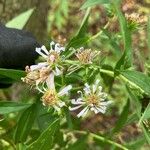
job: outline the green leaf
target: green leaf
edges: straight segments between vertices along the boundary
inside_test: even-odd
[[[66,48],[67,49],[71,48],[69,47],[78,48],[86,44],[90,38],[86,36],[87,37],[80,37],[76,36],[78,37],[73,37],[69,42]]]
[[[23,29],[23,28],[26,24],[32,14],[34,10],[34,8],[28,10],[27,11],[22,13],[18,16],[14,18],[6,24],[6,27],[19,29]]]
[[[2,101],[0,103],[0,114],[5,114],[15,112],[17,112],[27,108],[32,105],[30,104],[26,104],[14,102]]]
[[[121,57],[117,63],[115,68],[116,70],[120,70],[122,66],[123,70],[124,69],[128,68],[132,66],[132,55],[131,34],[128,28],[126,20],[121,11],[119,8],[120,4],[120,0],[119,1],[118,3],[118,0],[114,1],[113,2],[114,6],[119,20],[120,28],[123,40],[124,46],[124,53]]]
[[[27,150],[50,150],[52,147],[53,142],[54,138],[54,135],[57,130],[58,130],[59,126],[59,119],[55,120],[54,122],[50,124],[48,128],[41,134],[37,140],[30,145],[28,146]]]
[[[84,4],[82,5],[81,9],[85,9],[85,8],[89,7],[100,4],[106,4],[110,2],[110,0],[86,0]]]
[[[149,145],[150,145],[150,133],[148,129],[147,130],[143,124],[142,122],[141,127],[142,129],[145,137]]]
[[[127,92],[128,90],[129,97],[131,101],[131,105],[132,103],[134,110],[135,108],[135,112],[138,118],[138,120],[141,116],[141,112],[142,106],[137,96],[132,92],[131,93],[131,89],[127,86],[126,85]]]
[[[121,55],[121,50],[117,42],[116,43],[116,39],[113,37],[115,36],[110,34],[112,33],[108,33],[110,32],[105,29],[102,29],[104,34],[109,38],[108,41],[113,48],[114,49],[114,53],[117,57]]]
[[[150,118],[150,103],[149,103],[146,108],[142,116],[139,121],[139,124],[141,124],[143,120],[148,119]]]
[[[87,9],[86,13],[84,17],[80,27],[76,35],[76,36],[73,37],[69,42],[66,47],[66,49],[69,49],[71,47],[77,48],[81,46],[81,44],[82,46],[84,42],[85,44],[88,40],[89,39],[87,35],[88,22],[90,11],[90,9]]]
[[[131,100],[133,101],[134,99],[134,103],[132,104],[134,104],[134,108],[139,119],[141,118],[141,105],[137,96],[132,92],[131,91],[127,86],[127,90],[129,94]],[[147,140],[148,144],[150,144],[150,133],[149,132],[145,127],[143,123],[140,124],[140,125],[143,132],[146,140]]]
[[[127,120],[129,112],[130,102],[128,98],[126,105],[125,105],[121,114],[118,120],[117,120],[115,128],[112,130],[112,134],[113,133],[120,131],[122,127],[123,127]]]
[[[2,77],[7,77],[14,80],[19,81],[21,81],[21,77],[25,76],[25,72],[20,70],[8,69],[0,68],[0,75],[4,76]],[[0,76],[0,78],[1,78],[1,77]]]
[[[36,105],[37,104],[32,104],[31,106],[22,113],[17,124],[14,136],[15,142],[15,143],[24,142],[25,142],[27,137],[29,134],[33,124],[36,117],[37,112]]]
[[[129,84],[134,86],[136,88],[140,90],[142,91],[140,92],[144,92],[149,95],[150,95],[150,77],[149,77],[144,74],[140,72],[136,71],[124,70],[126,71],[122,71],[120,72],[124,80],[129,83]]]
[[[68,147],[67,150],[86,150],[87,148],[87,142],[86,144],[88,135],[85,135],[80,138],[73,144]]]

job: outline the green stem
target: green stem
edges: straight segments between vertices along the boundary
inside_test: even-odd
[[[117,147],[123,150],[127,150],[129,149],[120,144],[105,138],[99,135],[97,135],[93,133],[89,133],[89,136],[91,136],[91,137],[101,141],[104,142],[108,143]],[[88,132],[84,131],[74,130],[72,132],[80,134],[84,134],[84,135],[88,134]]]
[[[103,33],[103,30],[100,30],[97,34],[93,35],[87,42],[87,43],[95,39]],[[107,29],[108,25],[109,27],[110,22],[106,22],[108,23],[104,26],[104,29]]]
[[[114,77],[114,72],[109,70],[101,69],[100,68],[100,72],[104,73],[112,77]]]

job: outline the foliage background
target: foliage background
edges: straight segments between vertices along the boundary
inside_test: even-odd
[[[95,49],[101,50],[100,64],[101,68],[97,74],[101,73],[102,83],[109,95],[109,99],[114,100],[114,105],[110,109],[106,115],[90,115],[83,119],[76,119],[76,113],[69,114],[68,110],[64,110],[65,118],[57,120],[58,115],[46,110],[41,104],[40,99],[40,95],[33,90],[29,90],[29,87],[19,82],[21,76],[25,73],[21,71],[0,69],[0,75],[13,79],[14,84],[8,89],[1,90],[0,95],[0,112],[1,116],[0,127],[0,149],[36,149],[40,147],[45,150],[54,149],[145,149],[149,149],[150,139],[150,125],[149,121],[150,115],[150,106],[149,102],[150,88],[149,68],[150,32],[150,24],[148,21],[143,23],[129,22],[127,23],[123,16],[126,13],[131,14],[135,12],[143,16],[148,16],[150,2],[146,0],[142,1],[135,0],[131,1],[125,0],[121,2],[121,7],[114,2],[113,5],[103,4],[103,0],[92,0],[83,1],[63,0],[49,1],[31,0],[27,1],[19,0],[18,1],[2,0],[0,3],[0,15],[1,21],[7,25],[8,21],[31,8],[36,7],[29,20],[29,10],[26,14],[26,19],[20,22],[25,29],[32,32],[39,42],[43,43],[48,45],[51,39],[64,44],[72,45],[77,48],[83,45]],[[90,12],[88,23],[85,21],[81,24],[89,6],[93,6]],[[81,80],[82,77],[75,76],[70,79],[74,82]],[[80,38],[73,44],[74,37]],[[80,9],[82,5],[87,8]],[[84,40],[88,37],[87,41]]]

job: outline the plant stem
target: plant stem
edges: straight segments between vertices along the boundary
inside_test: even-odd
[[[123,150],[127,150],[129,149],[124,146],[120,144],[105,138],[99,135],[97,135],[93,133],[89,133],[89,136],[91,136],[91,137],[101,141],[104,142],[108,143],[117,147]],[[88,134],[88,132],[84,131],[74,130],[69,132],[72,132],[80,134],[84,134],[84,135]]]
[[[87,42],[87,43],[95,39],[103,33],[103,30],[100,30],[97,34],[93,35]],[[109,27],[110,22],[107,22],[105,26],[104,25],[104,29],[107,29],[108,25]]]

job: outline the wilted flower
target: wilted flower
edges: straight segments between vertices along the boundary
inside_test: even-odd
[[[78,48],[78,52],[76,54],[77,57],[82,64],[91,64],[93,60],[100,52],[98,51],[94,51],[90,49],[84,49],[82,46],[79,50]]]
[[[134,24],[132,23],[137,24],[148,22],[147,21],[147,17],[143,15],[138,14],[140,13],[135,13],[127,14],[126,12],[125,16],[128,21],[128,22]]]
[[[103,92],[102,93],[102,88],[103,87],[99,86],[99,80],[96,80],[95,84],[91,85],[91,86],[88,84],[87,83],[85,84],[84,93],[83,93],[80,91],[77,92],[80,93],[81,93],[81,97],[76,100],[74,99],[70,102],[75,105],[77,106],[73,107],[69,107],[69,109],[72,111],[78,109],[82,107],[84,107],[82,111],[76,116],[79,117],[83,116],[83,117],[87,114],[89,110],[94,111],[95,115],[96,114],[100,112],[101,113],[105,113],[107,108],[107,104],[108,105],[113,102],[111,101],[107,101],[105,100],[107,96],[107,94]]]
[[[62,96],[67,95],[72,88],[72,86],[70,85],[67,86],[62,89],[58,92],[56,91],[54,81],[54,74],[55,73],[51,72],[49,77],[48,78],[46,84],[47,82],[47,85],[48,89],[45,89],[44,87],[44,91],[40,91],[42,90],[39,91],[43,93],[42,100],[44,106],[53,107],[55,110],[60,111],[61,107],[65,106],[65,101],[64,103],[61,99]]]
[[[26,77],[22,77],[21,80],[26,83],[32,85],[36,84],[36,81],[39,79],[40,75],[38,70],[31,71],[31,70],[29,66],[26,66],[25,70],[27,74]]]
[[[39,88],[38,86],[41,82],[44,86],[44,84],[46,81],[49,75],[50,75],[51,69],[47,67],[43,67],[39,69],[37,67],[35,70],[33,66],[26,66],[26,73],[27,73],[26,77],[20,79],[22,80],[22,81],[28,84],[32,85],[36,85],[37,90]],[[41,63],[37,64],[41,67],[43,64],[44,63]]]

